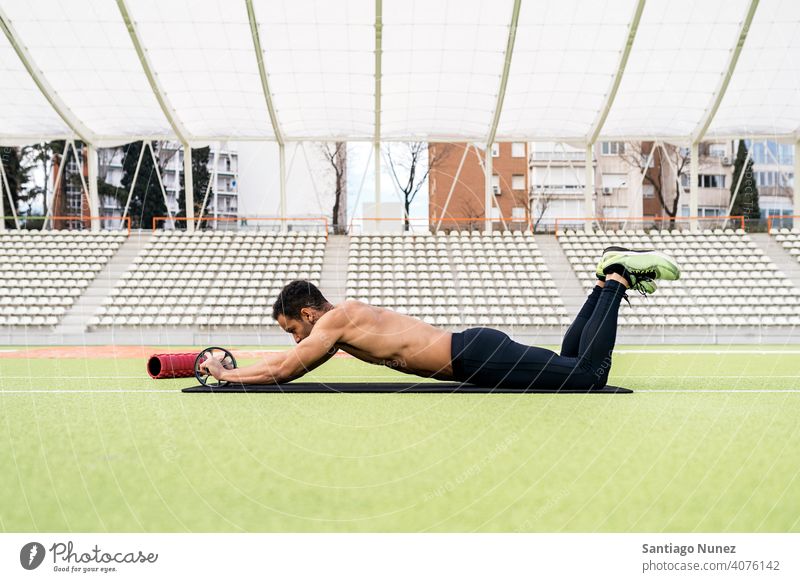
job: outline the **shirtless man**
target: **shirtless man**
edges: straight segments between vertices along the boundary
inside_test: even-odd
[[[633,251],[620,247],[608,247],[597,267],[597,283],[563,339],[561,353],[512,341],[505,333],[489,328],[471,328],[459,333],[452,333],[432,326],[416,318],[350,299],[336,306],[328,302],[316,286],[306,281],[293,281],[283,288],[273,307],[273,316],[283,330],[292,335],[297,345],[291,350],[271,354],[255,365],[231,370],[224,369],[218,360],[209,358],[200,367],[218,379],[241,384],[284,383],[300,377],[327,361],[340,349],[365,362],[387,366],[406,373],[444,380],[454,380],[486,387],[599,389],[606,385],[616,334],[618,307],[628,288],[644,294],[654,293],[656,279],[678,280],[681,271],[672,259],[657,251]]]

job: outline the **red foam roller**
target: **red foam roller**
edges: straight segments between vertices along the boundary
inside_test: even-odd
[[[172,353],[170,354],[154,354],[148,359],[147,366],[148,374],[154,379],[181,378],[190,377],[194,377],[194,363],[198,353]]]

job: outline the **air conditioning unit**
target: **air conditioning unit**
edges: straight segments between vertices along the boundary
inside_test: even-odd
[[[492,188],[494,194],[496,195],[500,195],[501,193],[500,186],[496,185],[493,185]]]
[[[725,166],[730,166],[732,163],[731,157],[727,156],[723,156],[722,159],[722,165]]]
[[[613,188],[609,187],[603,187],[602,190],[602,194],[605,195],[611,195],[613,192]]]

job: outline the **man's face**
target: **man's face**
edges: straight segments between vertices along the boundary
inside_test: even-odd
[[[289,318],[282,314],[277,317],[277,322],[282,329],[293,336],[295,342],[299,343],[310,334],[316,321],[316,317],[308,310],[304,308],[301,312],[301,319]]]

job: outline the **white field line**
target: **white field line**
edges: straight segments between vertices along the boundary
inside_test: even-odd
[[[673,354],[677,355],[696,354],[726,355],[733,354],[768,355],[772,354],[781,355],[800,355],[800,349],[781,349],[769,350],[747,349],[684,349],[663,349],[662,348],[649,350],[645,349],[615,349],[612,354]]]
[[[96,390],[42,389],[20,390],[0,390],[0,394],[105,394],[109,393],[120,394],[150,394],[154,393],[175,394],[182,394],[181,390],[177,388],[169,390],[155,390],[151,389],[133,390]],[[646,393],[650,394],[665,393],[800,393],[800,389],[661,389],[634,389],[634,393]],[[592,394],[590,391],[580,393],[571,393],[575,395],[585,395]],[[496,395],[508,396],[513,394],[504,393]],[[521,393],[520,395],[532,395],[536,393]]]

